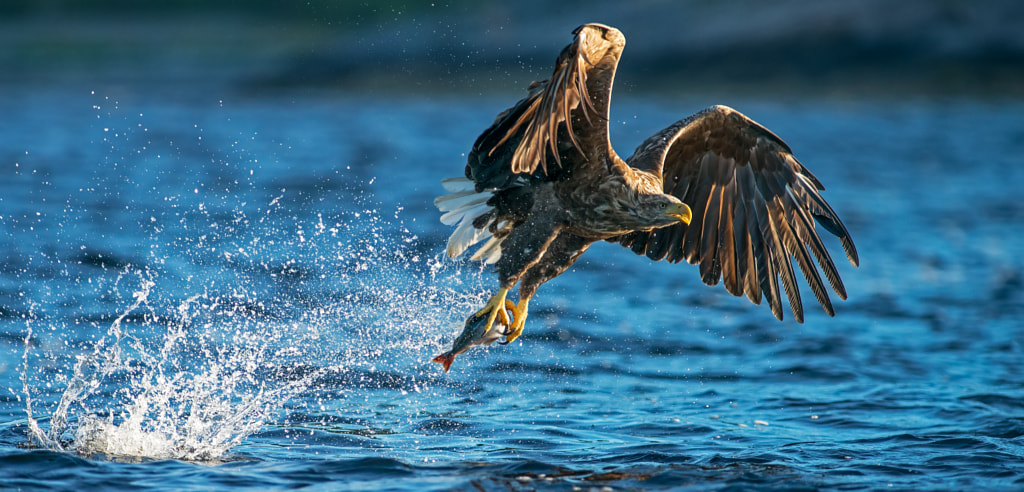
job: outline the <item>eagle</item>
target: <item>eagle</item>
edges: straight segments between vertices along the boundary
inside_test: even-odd
[[[828,316],[836,314],[824,282],[844,301],[848,294],[817,228],[836,236],[852,266],[860,264],[857,250],[845,225],[819,192],[825,187],[794,155],[790,147],[771,131],[730,107],[715,105],[681,120],[648,138],[624,161],[609,142],[609,105],[614,76],[626,39],[616,28],[594,23],[575,28],[573,41],[560,52],[551,79],[530,84],[528,95],[503,113],[474,142],[463,177],[441,181],[448,194],[435,199],[445,225],[456,226],[447,243],[447,255],[454,258],[481,242],[471,258],[495,266],[500,287],[481,309],[473,313],[452,350],[434,359],[448,369],[454,356],[474,345],[505,337],[504,343],[512,342],[523,332],[530,302],[540,285],[566,271],[597,240],[617,243],[648,259],[697,264],[703,282],[711,287],[721,282],[729,293],[759,304],[764,298],[776,318],[783,320],[782,296],[784,290],[796,322],[803,322],[804,313],[792,259]],[[506,298],[518,283],[518,303]]]

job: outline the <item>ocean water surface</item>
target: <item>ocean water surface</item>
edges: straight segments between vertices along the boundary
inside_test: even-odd
[[[776,322],[767,308],[703,285],[694,266],[650,262],[614,244],[596,244],[570,272],[540,288],[524,335],[512,345],[477,348],[459,357],[447,375],[429,359],[449,346],[464,320],[497,287],[493,274],[475,265],[442,256],[448,232],[432,204],[443,178],[460,175],[472,140],[513,100],[502,97],[355,98],[333,93],[178,100],[147,99],[89,90],[23,89],[0,100],[0,427],[1,488],[147,489],[481,490],[762,489],[1015,489],[1024,487],[1024,166],[1024,104],[1000,100],[706,100],[674,96],[617,98],[612,107],[612,141],[623,156],[653,132],[712,103],[730,104],[778,133],[827,187],[825,196],[844,219],[860,250],[862,266],[838,265],[851,297],[829,319],[805,293],[806,323]]]

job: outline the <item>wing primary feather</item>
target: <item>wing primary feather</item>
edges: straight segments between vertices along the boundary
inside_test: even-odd
[[[628,247],[630,247],[633,252],[639,255],[644,255],[647,251],[647,247],[650,242],[650,235],[642,233],[633,233],[626,236],[629,242]]]
[[[646,255],[653,260],[658,261],[666,257],[666,254],[673,251],[671,236],[681,234],[680,226],[671,226],[671,227],[660,229],[647,234],[648,238],[646,249]],[[668,261],[672,261],[671,257]]]
[[[691,207],[692,215],[690,225],[685,231],[680,254],[691,264],[697,264],[699,259],[701,239],[702,241],[705,208],[700,206]],[[696,181],[693,186],[693,196],[683,200],[684,202],[696,205],[705,204],[709,201],[709,194],[713,187],[713,183],[710,177],[710,173],[717,157],[709,151],[701,157],[698,171],[695,177]],[[700,224],[700,227],[694,227],[695,224]]]
[[[648,247],[647,257],[656,260],[666,259],[665,260],[672,263],[677,263],[683,260],[681,243],[690,225],[676,225],[670,227],[654,231],[651,235],[651,243]]]
[[[814,189],[824,191],[825,188],[821,181],[808,169],[794,156],[792,155],[792,151],[787,148],[787,161],[790,161],[792,167],[797,174],[806,177],[813,185]]]
[[[513,136],[517,133],[519,128],[525,123],[533,121],[532,118],[536,111],[536,109],[539,104],[539,99],[528,99],[519,104],[526,104],[520,116],[513,121],[512,127],[508,129],[502,137],[491,148],[488,152],[488,155],[493,155],[493,152],[509,140]],[[499,115],[498,120],[508,119],[514,115],[519,105],[518,104],[506,112]],[[540,84],[546,84],[550,81],[544,81]],[[500,124],[504,124],[503,120]]]
[[[761,277],[762,289],[768,298],[770,307],[773,314],[781,322],[784,318],[784,314],[782,306],[782,296],[779,284],[779,269],[776,262],[776,258],[771,248],[766,248],[765,252],[768,259],[764,265],[765,274]],[[769,239],[770,237],[770,224],[769,227]]]
[[[492,146],[487,155],[492,156],[495,151],[513,137],[518,134],[520,127],[526,124],[526,135],[530,134],[529,130],[532,125],[537,108],[540,103],[540,99],[532,99],[517,119],[515,119],[511,127],[505,133],[499,141]],[[523,161],[530,162],[523,154],[529,151],[523,147],[529,143],[527,137],[522,135],[518,144],[514,150],[511,160],[511,170],[513,174],[531,172],[536,169]],[[481,182],[480,178],[474,181]]]
[[[722,204],[722,186],[712,185],[712,189],[709,194],[702,223],[701,245],[700,252],[700,271],[703,282],[711,287],[719,282],[721,268],[717,256],[718,252],[719,216]]]
[[[808,284],[816,298],[830,317],[835,315],[834,309],[820,276],[803,243],[799,239],[793,225],[793,220],[798,220],[795,216],[799,214],[790,195],[788,200],[784,198],[779,198],[780,203],[783,207],[783,215],[790,219],[782,221],[781,225],[783,240],[787,250],[796,260]]]
[[[798,186],[793,190],[798,195],[817,223],[821,224],[825,229],[838,238],[850,263],[859,267],[859,255],[848,231],[836,213],[820,194],[817,190],[806,186]],[[808,179],[811,183],[820,185],[813,176],[791,156],[787,156],[791,165],[798,166],[806,172],[802,177]],[[818,186],[819,190],[824,188]]]
[[[749,243],[747,237],[746,214],[746,205],[742,196],[738,196],[733,204],[732,217],[732,246],[735,272],[733,276],[737,291],[734,295],[746,295],[753,303],[754,299],[749,289],[748,274],[750,268]]]
[[[593,68],[595,65],[586,55],[585,50],[580,49],[582,44],[586,42],[585,36],[580,36],[575,46],[577,55],[573,59],[576,75],[575,82],[578,96],[583,101],[582,112],[588,124],[591,124],[590,113],[598,113],[589,96],[589,92],[586,85],[586,69],[580,61],[584,61]]]
[[[743,291],[752,302],[759,305],[761,301],[761,293],[760,284],[757,278],[758,268],[758,250],[760,246],[760,240],[755,247],[754,239],[756,235],[756,216],[753,207],[753,189],[752,176],[749,166],[740,166],[736,171],[737,204],[734,213],[734,230],[737,253],[738,278],[743,285]]]
[[[769,211],[768,215],[771,228],[771,237],[776,266],[780,269],[779,274],[783,288],[789,300],[790,307],[798,324],[803,322],[803,308],[798,286],[789,256],[782,242],[782,223],[785,219],[783,209],[778,197],[774,198],[773,202],[769,203]]]
[[[581,147],[572,128],[571,121],[571,113],[572,109],[579,106],[581,96],[579,93],[579,83],[576,79],[580,77],[585,77],[585,73],[581,73],[577,68],[578,63],[573,62],[573,66],[565,68],[566,75],[563,79],[563,86],[560,92],[561,97],[560,106],[560,119],[566,123],[567,134],[572,147],[578,150]],[[557,124],[551,128],[551,134],[550,147],[552,152],[555,156],[557,162],[561,165],[561,158],[556,145]]]
[[[736,297],[742,295],[738,274],[737,257],[737,249],[735,241],[734,223],[736,203],[736,188],[734,175],[728,181],[722,191],[723,200],[720,214],[718,256],[721,267],[721,273],[724,285],[727,291]]]
[[[815,230],[812,220],[808,216],[807,211],[795,206],[794,211],[795,215],[798,220],[795,224],[795,229],[801,242],[806,244],[816,259],[832,288],[841,299],[847,300],[847,293],[845,287],[836,269],[835,265],[821,239]]]
[[[769,215],[768,204],[758,188],[757,191],[758,206],[755,208],[757,220],[757,228],[756,235],[760,248],[762,260],[759,264],[758,276],[761,284],[763,293],[767,296],[773,313],[781,321],[783,314],[781,300],[781,293],[778,283],[779,267],[777,263],[777,256],[775,255],[776,245]]]
[[[547,146],[552,153],[557,164],[561,166],[561,158],[556,145],[557,126],[560,123],[559,118],[564,118],[564,101],[559,105],[558,98],[565,98],[565,79],[569,72],[562,67],[557,75],[557,81],[553,86],[555,90],[549,90],[545,92],[544,102],[542,114],[544,119],[544,123],[543,135],[546,136]],[[542,143],[538,142],[537,146],[534,150],[534,157],[540,161],[545,173],[547,174],[545,154],[547,150]],[[560,110],[556,110],[556,105],[563,106]]]
[[[695,231],[691,234],[699,234],[697,223],[691,220],[690,225],[676,225],[657,230],[651,234],[653,243],[656,247],[648,249],[648,257],[657,261],[664,258],[673,263],[677,263],[686,258],[684,251],[684,240],[692,227]],[[670,192],[685,203],[697,203],[687,199],[686,194],[690,189],[689,184],[693,181],[689,178],[684,178],[682,185],[664,183],[665,188],[672,186],[672,191],[666,190],[666,194]],[[657,240],[653,240],[656,236]]]
[[[817,210],[813,207],[809,207],[812,215],[817,223],[821,224],[825,229],[838,238],[850,263],[855,266],[859,266],[859,255],[847,229],[834,211],[817,192],[807,192],[805,196],[815,203],[821,209]]]

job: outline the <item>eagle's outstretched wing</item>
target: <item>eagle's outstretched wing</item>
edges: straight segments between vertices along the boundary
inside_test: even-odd
[[[773,133],[731,108],[715,106],[678,122],[646,140],[627,162],[634,168],[662,174],[665,193],[674,195],[692,208],[693,218],[689,225],[680,224],[649,232],[635,232],[611,239],[655,260],[685,261],[699,265],[702,280],[710,286],[722,279],[727,290],[735,296],[745,295],[757,305],[766,296],[775,317],[783,319],[779,278],[787,295],[796,321],[803,322],[803,310],[791,258],[795,259],[818,301],[829,315],[835,315],[830,299],[812,259],[813,255],[832,288],[843,299],[847,298],[845,288],[815,226],[815,222],[838,238],[850,262],[856,266],[860,260],[849,233],[838,216],[818,192],[824,188],[820,181],[793,156],[789,147]]]
[[[531,84],[529,95],[498,116],[492,125],[478,137],[468,158],[465,176],[475,182],[478,191],[509,188],[518,180],[525,178],[556,180],[575,166],[590,161],[604,163],[604,159],[593,159],[596,154],[611,152],[607,136],[608,103],[612,81],[624,41],[619,31],[600,25],[586,25],[576,29],[574,41],[563,49],[558,58],[551,79]],[[586,141],[581,141],[574,128],[573,121],[587,124]]]

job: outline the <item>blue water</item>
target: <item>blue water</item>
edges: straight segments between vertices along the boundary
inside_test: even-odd
[[[845,220],[861,252],[862,267],[840,266],[851,300],[836,305],[836,319],[810,308],[804,325],[775,321],[768,309],[702,285],[695,267],[649,262],[615,245],[597,244],[570,272],[540,288],[523,338],[508,346],[479,347],[460,357],[447,375],[428,360],[449,346],[464,320],[495,288],[494,276],[474,265],[442,257],[447,233],[431,203],[442,178],[459,175],[472,140],[515,95],[466,98],[431,96],[396,100],[309,93],[275,97],[145,98],[112,93],[47,89],[7,91],[0,108],[0,407],[0,480],[3,488],[148,489],[546,490],[697,489],[1014,489],[1024,487],[1024,215],[1024,123],[1021,102],[978,100],[707,100],[674,96],[619,98],[612,107],[613,144],[626,156],[645,136],[711,103],[728,103],[779,133],[827,186],[826,197]]]

